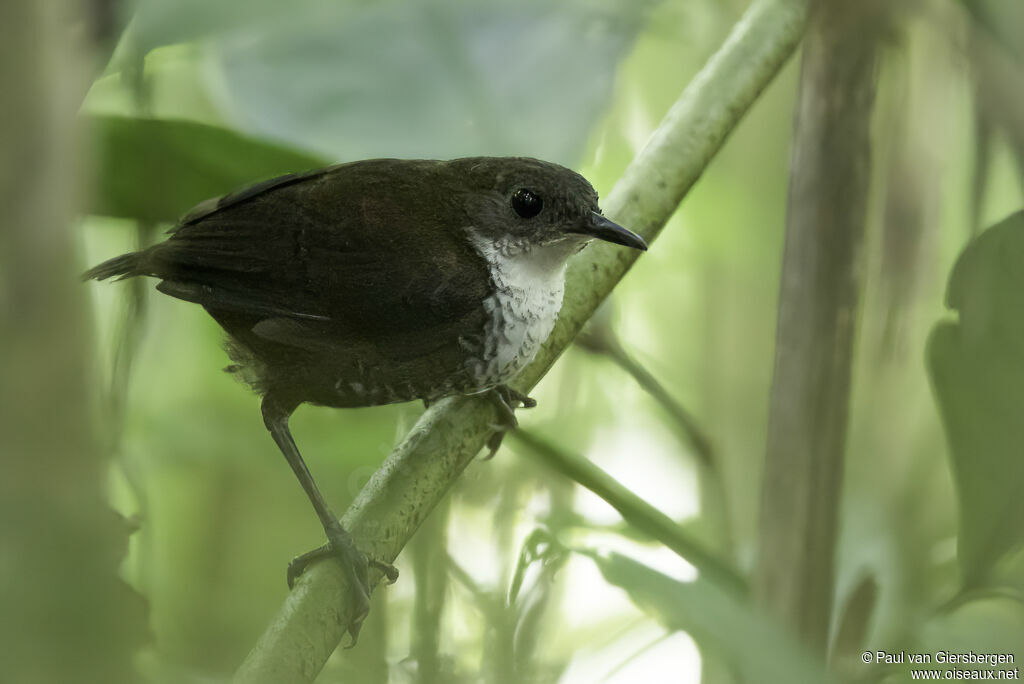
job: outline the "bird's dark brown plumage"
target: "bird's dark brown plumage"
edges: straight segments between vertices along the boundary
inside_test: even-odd
[[[165,294],[202,305],[227,332],[233,368],[261,394],[264,422],[312,502],[329,541],[328,551],[304,555],[290,565],[290,582],[311,561],[327,553],[341,560],[359,603],[351,630],[353,638],[368,609],[367,559],[356,548],[320,494],[292,438],[287,420],[298,405],[307,402],[336,407],[364,406],[484,391],[496,396],[500,417],[514,425],[511,404],[533,402],[503,385],[529,361],[550,332],[562,300],[565,260],[592,237],[643,249],[642,239],[599,215],[595,190],[580,175],[562,167],[533,159],[480,157],[447,161],[369,160],[273,179],[200,205],[184,217],[164,243],[105,262],[85,273],[86,278],[149,276],[161,279],[156,288]]]
[[[445,183],[434,162],[422,162],[424,174],[407,173],[405,182],[395,183],[389,172],[390,160],[360,163],[359,174],[348,173],[345,165],[300,176],[287,176],[200,207],[184,218],[168,240],[141,253],[129,275],[148,275],[163,279],[157,289],[172,296],[203,305],[229,334],[237,368],[261,393],[275,395],[285,406],[308,402],[337,407],[361,406],[435,397],[471,389],[473,382],[465,366],[466,346],[480,346],[486,315],[482,305],[491,284],[486,263],[458,230],[468,222],[463,188]]]

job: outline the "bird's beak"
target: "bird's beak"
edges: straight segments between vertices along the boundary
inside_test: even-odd
[[[589,220],[576,227],[572,232],[585,235],[609,242],[645,251],[647,250],[647,244],[640,236],[608,219],[600,214],[592,212]]]

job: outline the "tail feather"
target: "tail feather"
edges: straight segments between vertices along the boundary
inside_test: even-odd
[[[105,261],[82,274],[82,280],[104,280],[116,276],[124,278],[141,275],[140,265],[142,252],[132,252]]]

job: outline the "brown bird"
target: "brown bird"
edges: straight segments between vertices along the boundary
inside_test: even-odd
[[[395,570],[360,553],[322,497],[291,436],[288,419],[302,402],[344,408],[485,393],[498,405],[507,426],[514,426],[514,406],[536,403],[506,385],[532,359],[552,329],[562,302],[566,261],[593,237],[645,251],[643,239],[600,215],[596,192],[583,177],[564,167],[534,159],[477,157],[446,161],[381,159],[342,164],[306,173],[283,176],[201,204],[185,216],[162,244],[107,260],[84,274],[85,279],[156,277],[159,292],[202,305],[227,333],[230,367],[261,396],[264,422],[309,497],[328,538],[328,546],[296,558],[289,567],[289,585],[310,562],[328,553],[340,559],[354,589],[357,606],[352,638],[369,609],[367,567],[373,563],[394,579]]]

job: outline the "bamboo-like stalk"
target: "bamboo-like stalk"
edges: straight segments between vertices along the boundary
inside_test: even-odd
[[[613,506],[629,524],[660,542],[697,568],[701,575],[740,595],[744,595],[747,590],[746,581],[736,570],[686,533],[679,524],[622,485],[610,475],[583,457],[561,449],[544,439],[525,430],[519,430],[514,435],[516,441],[523,443],[539,460],[586,488]]]
[[[758,558],[754,581],[755,596],[768,613],[793,630],[810,649],[824,657],[828,642],[834,578],[834,561],[859,293],[862,279],[857,263],[863,240],[870,172],[870,127],[874,98],[878,40],[873,3],[850,3],[843,0],[819,0],[815,5],[804,47],[791,176],[765,468],[763,476]]]
[[[440,640],[449,584],[448,526],[450,506],[446,500],[435,508],[409,546],[414,573],[415,593],[411,629],[411,657],[415,663],[415,684],[442,684],[445,680]]]
[[[806,20],[806,0],[757,0],[734,28],[724,44],[689,85],[604,202],[604,213],[652,241],[750,106],[790,56],[802,36]],[[362,550],[380,561],[394,559],[418,527],[490,436],[495,409],[487,402],[476,398],[452,397],[433,404],[380,467],[341,519]],[[321,563],[308,569],[235,675],[235,681],[283,684],[312,681],[342,638],[353,615],[348,583],[337,564]],[[529,390],[539,381],[595,310],[637,259],[635,251],[595,244],[570,264],[563,307],[556,327],[535,359],[512,384],[521,391]]]
[[[95,51],[80,29],[85,4],[66,0],[5,0],[0,3],[0,135],[0,387],[0,586],[1,680],[11,682],[79,682],[83,684],[136,681],[132,655],[148,638],[145,604],[117,575],[128,543],[129,526],[110,509],[106,495],[107,467],[93,424],[95,385],[90,369],[89,324],[84,290],[76,283],[75,229],[80,206],[84,149],[81,141],[80,96],[91,80],[88,65]]]

